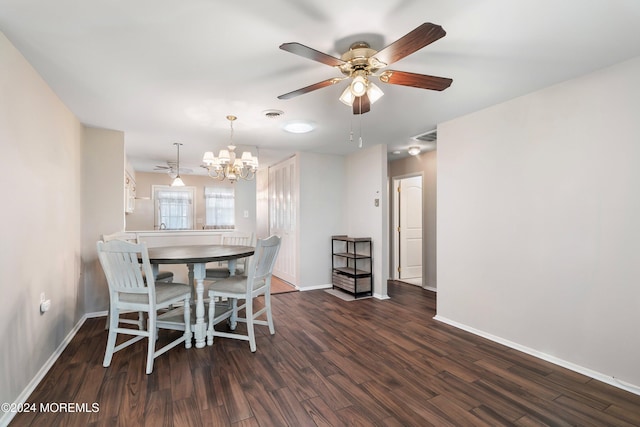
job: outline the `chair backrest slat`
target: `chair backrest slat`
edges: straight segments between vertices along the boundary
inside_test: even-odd
[[[255,233],[234,233],[232,234],[227,234],[223,235],[222,240],[222,244],[227,245],[253,246],[255,246]],[[243,269],[245,266],[248,258],[242,258],[237,260],[237,267]]]
[[[138,294],[148,294],[155,301],[155,285],[146,247],[145,243],[134,243],[127,241],[116,239],[105,242],[100,240],[97,245],[99,259],[105,273],[110,290],[110,293],[124,292]],[[142,276],[144,271],[146,277]]]
[[[275,235],[265,239],[258,240],[255,253],[251,258],[249,265],[248,276],[248,281],[254,288],[256,285],[260,286],[264,283],[269,284],[270,280],[281,243],[281,238]]]
[[[250,233],[242,234],[238,233],[240,234],[235,234],[223,235],[222,239],[222,243],[226,245],[232,245],[253,246],[254,244],[254,239],[255,233]]]
[[[120,231],[122,232],[118,232],[111,234],[102,234],[102,241],[107,242],[113,240],[121,240],[130,242],[135,243],[140,243],[138,234],[133,232],[124,232]]]

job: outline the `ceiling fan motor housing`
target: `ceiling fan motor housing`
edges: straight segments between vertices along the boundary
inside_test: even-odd
[[[376,50],[370,48],[366,42],[356,42],[351,45],[350,49],[341,56],[341,59],[346,63],[339,67],[340,71],[345,75],[351,78],[356,71],[364,71],[366,75],[376,72],[380,67],[378,61],[370,61],[377,52]]]

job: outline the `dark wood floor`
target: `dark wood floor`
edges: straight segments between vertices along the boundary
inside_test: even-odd
[[[293,292],[297,291],[295,287],[289,283],[273,275],[271,283],[271,294],[277,294],[289,292]]]
[[[321,291],[295,292],[273,296],[276,335],[270,336],[263,326],[258,330],[258,351],[252,355],[246,342],[218,338],[212,347],[186,350],[181,346],[156,359],[154,373],[144,375],[145,342],[115,355],[110,369],[101,366],[106,340],[103,319],[89,319],[28,400],[36,404],[50,402],[99,403],[99,413],[38,413],[18,414],[11,426],[86,426],[206,426],[424,426],[533,425],[640,426],[640,397],[432,320],[435,310],[435,294],[410,285],[389,283],[390,300],[382,301],[371,298],[349,303]],[[168,339],[169,332],[163,331],[161,341]]]

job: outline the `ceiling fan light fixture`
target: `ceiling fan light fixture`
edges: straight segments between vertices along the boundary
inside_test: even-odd
[[[171,185],[173,187],[180,187],[185,186],[184,182],[183,181],[179,175],[177,175],[175,179],[173,181]]]
[[[352,92],[350,86],[347,86],[341,95],[339,99],[341,102],[348,106],[352,106],[354,101],[355,97]]]
[[[369,83],[369,89],[368,87],[367,93],[369,100],[371,104],[375,103],[378,100],[384,95],[384,92],[376,85],[372,83]]]
[[[177,149],[176,176],[172,183],[171,184],[172,187],[180,187],[185,185],[180,176],[180,147],[183,143],[177,143],[177,142],[172,145],[175,145]]]
[[[352,93],[354,97],[359,97],[363,95],[367,92],[368,85],[368,81],[361,75],[357,75],[351,83],[350,88]]]

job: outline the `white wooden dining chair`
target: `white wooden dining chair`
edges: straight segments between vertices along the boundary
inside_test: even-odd
[[[190,312],[191,287],[185,284],[154,282],[146,244],[129,242],[121,240],[112,240],[108,242],[97,241],[98,256],[108,282],[110,300],[109,315],[110,323],[103,367],[110,366],[113,354],[146,337],[148,342],[146,374],[152,373],[154,359],[184,341],[186,348],[190,348],[192,339]],[[147,313],[147,329],[143,330],[120,326],[120,314],[125,311],[137,311]],[[183,323],[165,323],[157,321],[157,311],[176,305],[183,302],[184,310]],[[184,331],[181,336],[158,350],[155,350],[158,328],[174,329]],[[117,334],[135,335],[116,346]],[[146,281],[142,276],[146,273]]]
[[[281,238],[277,236],[272,236],[266,239],[259,239],[253,256],[249,258],[247,269],[247,275],[238,275],[217,281],[211,284],[208,291],[209,301],[209,319],[207,333],[207,344],[212,346],[214,337],[222,337],[249,341],[251,351],[255,353],[256,347],[254,325],[267,325],[272,336],[275,332],[271,308],[271,299],[270,288],[273,268],[280,248]],[[215,330],[215,325],[228,318],[232,318],[232,321],[245,322],[247,326],[247,335],[236,332],[225,332]],[[229,308],[221,313],[216,313],[216,299],[227,298],[230,303]],[[253,305],[254,298],[264,294],[264,307],[254,313]],[[245,318],[238,318],[238,312],[245,310]],[[261,314],[266,314],[267,320],[256,320]],[[237,306],[237,300],[244,300],[244,304]]]
[[[127,241],[135,243],[140,243],[140,240],[138,234],[134,232],[128,232],[118,232],[110,234],[102,234],[102,240],[106,242],[114,239]],[[170,271],[158,271],[155,276],[155,282],[172,282],[174,278],[174,273]]]
[[[232,233],[228,234],[223,234],[221,242],[224,245],[255,246],[255,233]],[[222,261],[215,267],[206,268],[206,273],[205,280],[213,280],[230,277],[231,273],[227,261]],[[244,274],[246,267],[246,258],[236,260],[236,269],[235,274],[241,275]]]
[[[118,240],[136,243],[140,243],[138,234],[134,232],[128,232],[118,232],[110,234],[103,234],[101,239],[105,242],[113,240]],[[120,318],[120,323],[124,323],[136,325],[140,330],[144,330],[144,313],[140,311],[137,320],[125,318]],[[159,271],[155,276],[155,282],[165,282],[170,283],[173,281],[174,275],[172,271]],[[110,315],[108,311],[104,329],[108,329],[110,324]],[[146,279],[146,275],[143,270],[143,279]]]

